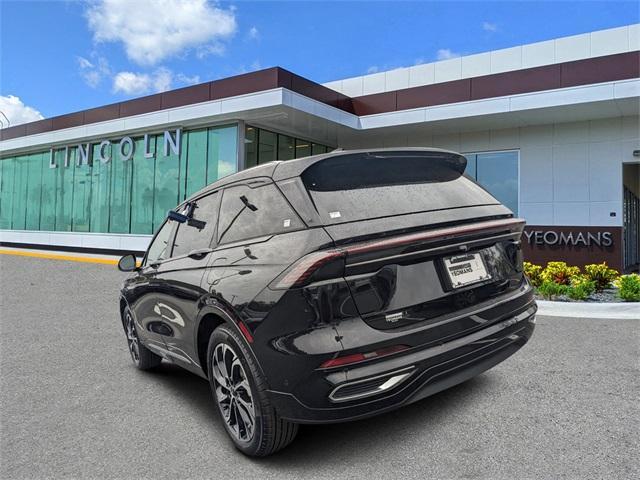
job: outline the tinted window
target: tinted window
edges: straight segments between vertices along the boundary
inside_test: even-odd
[[[374,154],[358,154],[333,157],[315,163],[303,172],[301,177],[325,224],[331,224],[436,210],[497,203],[486,191],[461,174],[465,166],[464,157],[444,152],[386,152]]]
[[[296,230],[302,228],[303,224],[275,185],[271,184],[253,188],[242,186],[227,188],[224,192],[221,208],[219,232],[220,241],[225,243]]]
[[[172,256],[175,257],[185,255],[191,251],[210,247],[215,229],[217,217],[218,193],[205,196],[195,203],[195,208],[192,216],[194,220],[205,222],[204,226],[200,229],[195,226],[184,223],[178,225],[178,229],[176,234]]]
[[[165,222],[149,247],[145,263],[147,265],[163,260],[170,257],[170,243],[171,236],[175,222],[169,220]]]

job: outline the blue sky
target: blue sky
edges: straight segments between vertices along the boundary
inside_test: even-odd
[[[13,124],[38,118],[37,113],[49,117],[186,85],[278,65],[318,82],[322,82],[436,60],[441,57],[469,54],[639,22],[639,10],[637,1],[527,2],[304,2],[173,0],[98,0],[89,2],[0,0],[0,109],[9,114]]]

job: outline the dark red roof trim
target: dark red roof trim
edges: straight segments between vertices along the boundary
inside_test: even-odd
[[[104,106],[41,120],[0,130],[0,140],[4,140],[145,113],[277,88],[286,88],[297,93],[359,116],[508,95],[635,78],[640,77],[640,52],[636,51],[502,73],[446,82],[351,98],[279,67],[271,68]]]

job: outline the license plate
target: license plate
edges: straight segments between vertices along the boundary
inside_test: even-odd
[[[445,268],[450,279],[453,288],[458,288],[485,280],[490,278],[480,254],[466,254],[445,258],[444,261]]]

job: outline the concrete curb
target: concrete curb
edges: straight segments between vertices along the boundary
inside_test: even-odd
[[[537,314],[547,316],[605,319],[631,319],[640,320],[640,303],[589,303],[548,301],[538,300],[537,303],[539,308]]]

